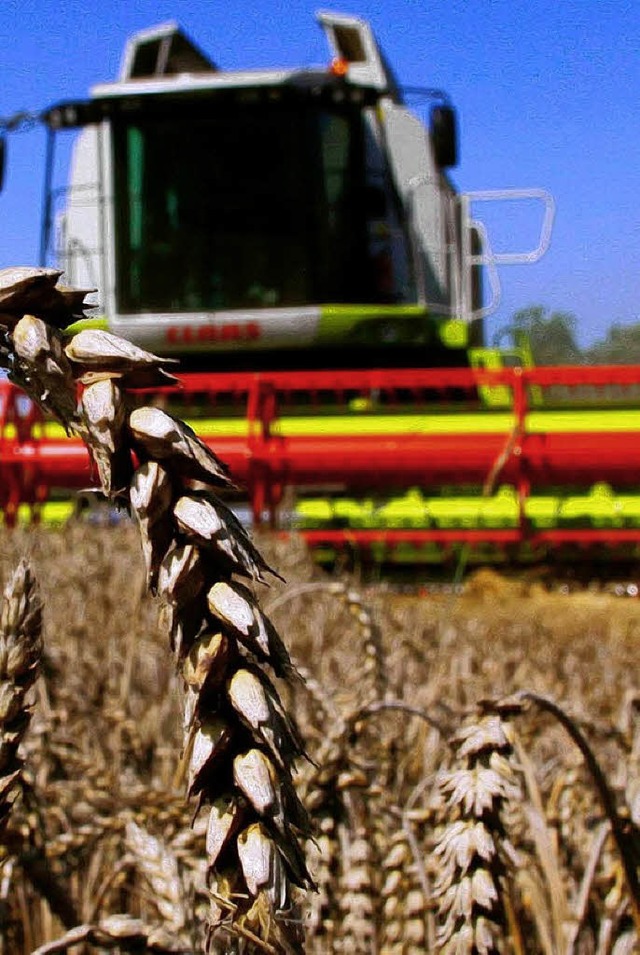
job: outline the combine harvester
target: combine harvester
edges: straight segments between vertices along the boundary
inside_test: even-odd
[[[93,89],[90,100],[58,104],[39,116],[48,129],[42,262],[49,260],[52,247],[67,284],[99,288],[101,313],[83,323],[112,330],[153,351],[183,358],[180,393],[157,393],[157,401],[178,405],[244,484],[254,523],[299,530],[324,557],[348,547],[377,560],[440,561],[460,551],[477,560],[634,556],[640,544],[640,425],[638,368],[534,368],[520,356],[484,347],[482,325],[499,296],[498,266],[539,259],[549,244],[554,202],[541,190],[458,195],[447,173],[457,162],[456,116],[444,92],[418,91],[431,108],[426,126],[411,111],[366,21],[324,12],[318,16],[332,52],[329,68],[223,73],[173,24],[137,34],[127,42],[119,79]],[[56,519],[66,507],[52,503],[93,484],[89,462],[81,443],[67,438],[7,383],[1,383],[0,504],[8,524],[26,516]],[[495,254],[475,210],[488,201],[540,203],[540,239],[531,251]],[[53,189],[54,147],[62,130],[77,130],[68,189]]]

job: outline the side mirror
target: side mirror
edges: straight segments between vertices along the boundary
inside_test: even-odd
[[[5,172],[6,156],[6,139],[4,135],[0,135],[0,192],[2,191],[4,183]]]
[[[431,111],[431,117],[430,131],[436,164],[440,170],[456,166],[458,162],[458,149],[457,118],[455,110],[451,105],[435,105]]]

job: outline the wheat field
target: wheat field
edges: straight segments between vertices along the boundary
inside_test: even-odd
[[[297,720],[311,761],[300,761],[295,784],[314,826],[305,854],[318,891],[301,894],[296,911],[309,953],[376,953],[402,955],[423,952],[631,953],[638,950],[637,872],[640,810],[640,698],[637,667],[640,603],[593,591],[564,595],[481,570],[469,577],[461,593],[404,594],[317,569],[299,540],[263,539],[260,547],[286,581],[259,588],[261,605],[283,637],[306,682],[282,686],[281,693]],[[23,783],[0,847],[0,952],[5,955],[67,951],[200,951],[207,907],[205,821],[196,800],[185,800],[180,682],[154,600],[146,595],[138,532],[132,525],[96,526],[78,521],[58,530],[34,529],[2,533],[0,575],[5,583],[22,557],[28,558],[39,583],[43,622],[42,663],[31,696],[31,720],[22,741]],[[213,951],[279,951],[274,947],[240,937]],[[554,711],[554,702],[569,719],[568,729]]]

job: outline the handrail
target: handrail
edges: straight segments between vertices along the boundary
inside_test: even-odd
[[[546,190],[539,188],[522,189],[486,190],[465,193],[464,197],[472,204],[478,202],[495,202],[532,200],[542,202],[544,211],[537,245],[532,249],[523,252],[503,253],[491,252],[492,262],[498,265],[531,264],[537,262],[546,253],[550,244],[556,207],[554,197]],[[472,264],[486,264],[483,255],[471,257]]]

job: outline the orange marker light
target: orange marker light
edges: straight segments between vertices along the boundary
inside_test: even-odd
[[[343,77],[347,75],[349,68],[349,61],[343,58],[335,58],[330,65],[330,72],[336,76]]]

